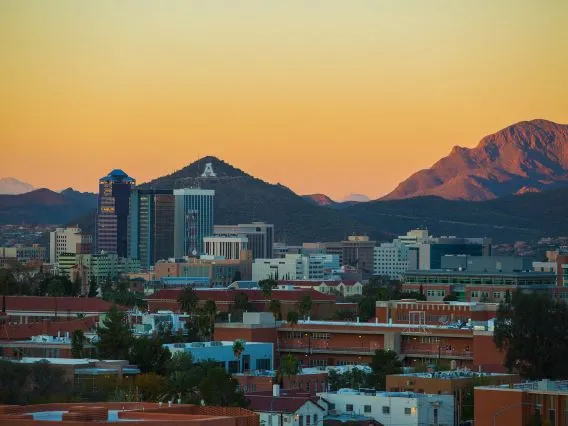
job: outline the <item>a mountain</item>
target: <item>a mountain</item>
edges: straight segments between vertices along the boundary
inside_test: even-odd
[[[385,200],[400,199],[431,195],[437,196],[447,199],[458,199],[476,201],[492,199],[509,195],[536,192],[568,185],[568,125],[557,124],[546,120],[522,121],[482,139],[476,148],[471,149],[455,146],[449,155],[441,159],[429,169],[419,171],[398,185],[396,189],[385,197]]]
[[[326,206],[331,207],[333,206],[337,203],[331,199],[331,198],[324,194],[311,194],[307,195],[304,195],[301,197],[315,205],[320,206]]]
[[[369,197],[363,194],[349,194],[341,199],[340,202],[343,203],[358,203],[371,201]]]
[[[513,242],[519,240],[534,241],[547,236],[568,236],[568,187],[534,193],[527,193],[478,202],[459,200],[449,200],[432,196],[398,200],[380,200],[354,206],[341,211],[355,221],[366,225],[378,231],[389,232],[392,236],[400,235],[413,228],[426,226],[434,235],[477,236],[487,236],[498,242]]]
[[[0,224],[34,223],[35,224],[63,224],[67,222],[91,211],[96,207],[96,195],[78,192],[71,189],[65,190],[62,194],[43,188],[26,193],[17,195],[0,195]]]
[[[215,189],[215,224],[226,224],[248,223],[252,221],[262,221],[274,224],[276,229],[276,240],[294,244],[298,244],[304,241],[330,241],[343,239],[349,234],[359,232],[369,232],[370,228],[358,224],[336,210],[319,207],[299,196],[283,185],[268,183],[247,174],[215,157],[205,157],[172,174],[151,181],[139,186],[147,189],[151,188],[162,189],[198,186],[202,189]],[[211,163],[216,177],[201,177],[207,163]]]
[[[15,195],[19,194],[23,194],[34,190],[35,188],[29,184],[12,177],[5,177],[0,179],[0,194]]]

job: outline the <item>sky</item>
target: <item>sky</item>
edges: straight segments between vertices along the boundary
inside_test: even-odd
[[[0,176],[12,176],[36,186],[57,190],[71,186],[82,191],[96,191],[97,180],[113,168],[122,168],[140,183],[177,170],[203,156],[214,155],[266,181],[284,184],[299,194],[324,193],[337,199],[349,193],[362,193],[377,199],[417,170],[429,167],[456,145],[472,147],[484,136],[516,122],[537,118],[568,124],[568,0],[343,0],[248,0],[157,1],[135,0],[52,1],[0,0]]]

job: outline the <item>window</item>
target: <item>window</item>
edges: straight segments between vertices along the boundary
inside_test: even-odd
[[[405,407],[404,410],[404,414],[407,415],[411,415],[411,408],[409,407]]]
[[[313,422],[315,426],[318,426],[318,416],[319,415],[315,414],[313,416]]]
[[[304,426],[304,420],[303,415],[299,415],[298,418],[299,416],[299,426]]]
[[[328,406],[329,406],[329,410],[334,410],[336,407],[334,403],[329,403]]]
[[[364,412],[367,413],[371,413],[372,409],[371,405],[364,405]]]
[[[383,406],[382,409],[382,413],[385,415],[390,415],[390,406]]]
[[[307,415],[305,416],[306,420],[306,426],[310,426],[310,423],[311,419],[310,415]]]
[[[346,412],[353,412],[353,404],[346,404]]]
[[[270,359],[257,359],[256,362],[256,369],[259,370],[270,370]]]

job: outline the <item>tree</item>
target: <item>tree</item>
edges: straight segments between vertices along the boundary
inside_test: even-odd
[[[275,280],[271,278],[267,279],[261,280],[258,283],[261,290],[266,299],[271,299],[272,294],[272,290],[277,286],[277,284]]]
[[[195,290],[191,286],[186,286],[181,292],[178,298],[178,302],[180,306],[180,311],[187,313],[194,313],[198,304],[199,300],[198,296]]]
[[[398,357],[395,351],[379,349],[375,351],[370,364],[372,371],[370,382],[376,389],[385,389],[386,383],[386,376],[392,374],[400,374],[402,371],[402,364],[398,359]]]
[[[71,349],[72,357],[77,359],[80,358],[84,358],[84,342],[85,338],[83,330],[77,329],[72,334]]]
[[[335,391],[342,388],[354,388],[352,389],[364,388],[370,386],[372,374],[360,368],[355,368],[355,367],[342,373],[338,373],[334,368],[329,371],[328,381],[330,390]]]
[[[113,305],[103,321],[102,326],[97,329],[98,340],[97,347],[99,355],[102,359],[128,359],[130,346],[133,338],[132,334],[125,320],[125,314],[117,309],[115,305]]]
[[[248,299],[248,297],[245,293],[241,292],[238,292],[234,297],[234,309],[241,312],[249,310],[250,306]]]
[[[217,306],[214,300],[209,299],[205,303],[203,307],[202,314],[204,317],[205,323],[203,326],[203,331],[206,331],[208,337],[208,341],[212,339],[214,333],[215,319],[217,315],[218,311]]]
[[[270,301],[269,305],[269,309],[272,314],[273,314],[275,321],[279,319],[281,316],[281,302],[278,300],[274,300],[274,299]]]
[[[239,390],[239,382],[235,379],[220,366],[215,366],[208,369],[205,376],[199,385],[199,392],[202,399],[206,405],[223,406],[231,406],[246,407],[248,404],[244,394]]]
[[[301,371],[301,367],[300,363],[296,357],[292,354],[288,354],[280,359],[279,367],[277,371],[277,377],[280,382],[285,377],[289,378],[298,375]]]
[[[241,281],[241,272],[240,270],[236,270],[234,273],[232,280],[232,282]]]
[[[240,358],[245,349],[245,342],[239,339],[233,343],[233,350],[235,358],[239,361],[239,372],[241,369],[240,364]]]
[[[309,316],[311,314],[312,306],[312,299],[310,295],[304,295],[301,299],[298,306],[299,314],[303,317]]]
[[[27,403],[25,393],[27,388],[26,383],[28,381],[29,369],[29,365],[22,364],[0,359],[0,403],[5,404],[23,404]]]
[[[568,306],[564,303],[542,295],[517,293],[513,296],[511,304],[501,304],[498,310],[495,323],[494,340],[497,347],[505,352],[505,359],[504,363],[508,370],[517,372],[523,377],[529,379],[568,379],[568,365],[565,361],[565,355],[568,351]]]
[[[164,376],[151,372],[143,374],[137,375],[134,380],[134,384],[138,390],[141,394],[142,400],[147,401],[155,401],[159,399],[159,397],[165,393],[167,389],[167,380]]]
[[[66,389],[68,388],[65,378],[65,372],[63,369],[53,366],[47,360],[42,360],[31,365],[29,378],[32,384],[31,391],[35,402],[48,402],[52,400],[59,400],[56,396]]]
[[[376,316],[376,301],[371,298],[366,297],[359,301],[358,308],[358,314],[362,322],[366,322],[372,318]]]
[[[164,374],[166,370],[166,365],[172,355],[168,349],[163,347],[161,341],[156,338],[141,337],[134,340],[131,346],[128,359],[131,363],[138,366],[142,373],[147,373],[151,372],[159,374]]]
[[[454,293],[450,293],[443,298],[443,301],[447,302],[452,301],[457,301],[459,300],[458,296]]]
[[[97,283],[95,279],[91,279],[89,283],[89,290],[88,297],[97,297],[98,295],[98,287]]]
[[[294,311],[288,311],[287,316],[287,322],[291,324],[292,326],[298,323],[299,317],[299,316],[298,312]]]
[[[352,310],[346,309],[339,309],[341,310],[337,310],[334,314],[334,319],[338,320],[339,321],[352,321],[355,319],[356,315]]]

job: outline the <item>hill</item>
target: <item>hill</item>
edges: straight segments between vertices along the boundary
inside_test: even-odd
[[[26,193],[34,190],[35,188],[31,185],[27,183],[21,181],[12,177],[5,177],[0,179],[0,194],[9,194],[13,195]]]
[[[0,224],[15,224],[19,223],[48,224],[63,224],[92,210],[96,207],[96,195],[82,193],[69,189],[61,193],[54,192],[48,189],[42,188],[27,193],[15,195],[0,195]]]
[[[198,187],[215,190],[215,224],[226,224],[247,223],[253,221],[262,221],[273,223],[276,229],[276,240],[294,244],[298,244],[304,241],[326,241],[341,240],[351,233],[370,232],[370,228],[362,226],[336,210],[319,207],[299,196],[283,185],[267,183],[246,173],[215,157],[205,157],[172,174],[155,179],[139,186],[146,189],[164,189],[186,187]],[[211,163],[216,177],[201,177],[207,163]]]
[[[310,194],[306,195],[302,195],[302,198],[311,203],[318,206],[333,206],[337,203],[331,199],[331,198],[324,194]]]
[[[471,149],[455,146],[449,155],[436,162],[431,168],[417,172],[401,183],[383,199],[399,199],[433,195],[448,199],[460,199],[474,201],[486,200],[516,194],[540,191],[568,185],[568,126],[544,120],[533,120],[516,123],[494,134],[484,137],[475,148]]]
[[[502,198],[476,202],[460,200],[449,200],[438,197],[430,196],[399,200],[380,200],[353,206],[342,211],[355,221],[363,223],[378,232],[389,233],[393,236],[401,234],[412,228],[424,226],[437,235],[476,236],[485,236],[493,238],[497,242],[512,242],[518,240],[526,240],[533,241],[545,236],[561,236],[568,235],[568,205],[565,201],[568,196],[568,188],[561,188],[542,192],[502,197]]]

